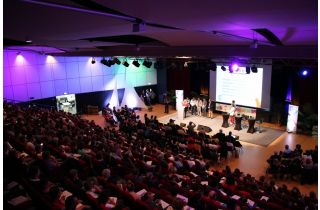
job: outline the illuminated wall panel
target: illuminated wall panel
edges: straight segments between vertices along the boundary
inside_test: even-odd
[[[153,85],[157,84],[157,74],[153,66],[149,69],[142,65],[143,59],[139,60],[140,68],[133,66],[131,58],[126,61],[130,64],[128,68],[121,64],[108,67],[100,63],[102,57],[95,57],[96,63],[94,64],[91,63],[92,57],[70,57],[45,55],[38,53],[21,51],[21,52],[10,50],[4,50],[3,65],[3,77],[4,99],[16,100],[17,102],[31,100],[30,98],[38,99],[57,96],[66,93],[73,93],[73,94],[90,92],[108,90],[113,90],[115,83],[115,77],[117,77],[117,89],[125,88],[127,83],[134,87],[139,86]],[[122,64],[124,59],[119,58]],[[106,57],[107,60],[111,58]]]

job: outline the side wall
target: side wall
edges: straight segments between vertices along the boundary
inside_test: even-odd
[[[38,53],[22,51],[21,53],[11,50],[3,50],[3,86],[4,99],[20,102],[53,97],[66,93],[70,94],[85,93],[100,91],[113,90],[116,79],[118,89],[124,88],[127,83],[135,87],[157,85],[157,73],[153,65],[149,69],[143,66],[141,60],[139,69],[132,65],[132,60],[127,60],[130,65],[127,69],[123,64],[108,67],[100,63],[102,57],[95,57],[96,63],[94,64],[91,63],[92,57],[55,57],[47,55],[42,55]]]

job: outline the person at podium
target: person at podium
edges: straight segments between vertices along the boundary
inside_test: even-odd
[[[233,125],[235,124],[235,119],[236,109],[236,105],[234,100],[232,100],[231,107],[229,112],[230,118],[230,124]]]

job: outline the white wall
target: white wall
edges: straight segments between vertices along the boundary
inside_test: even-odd
[[[100,63],[101,57],[96,57],[96,64],[91,64],[91,57],[54,57],[31,52],[26,52],[22,51],[18,56],[18,51],[7,50],[3,50],[3,71],[4,99],[20,101],[29,101],[33,96],[33,100],[61,95],[65,93],[71,94],[109,90],[113,90],[114,86],[115,78],[117,78],[117,88],[124,88],[126,81],[134,87],[138,86],[153,85],[157,84],[157,74],[153,66],[149,69],[143,66],[141,60],[139,68],[134,67],[131,60],[127,60],[131,65],[127,68],[121,64],[108,67]]]

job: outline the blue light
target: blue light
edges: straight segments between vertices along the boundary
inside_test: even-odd
[[[308,71],[307,70],[303,70],[302,73],[303,76],[307,76],[308,75]]]

